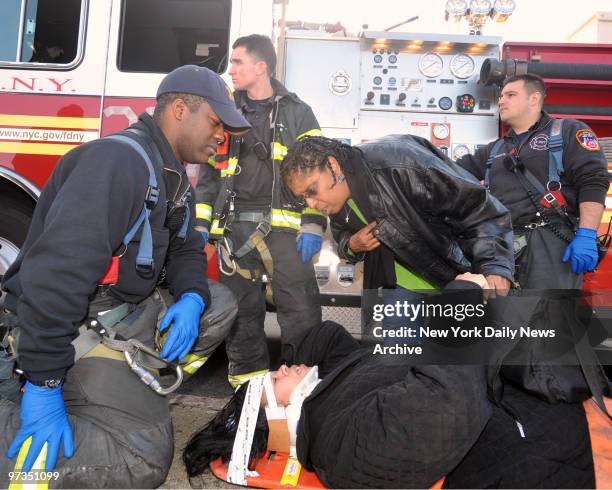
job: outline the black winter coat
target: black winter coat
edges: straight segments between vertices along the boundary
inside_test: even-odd
[[[368,221],[377,220],[376,237],[394,253],[396,260],[434,284],[443,286],[453,280],[457,274],[468,271],[489,275],[494,274],[512,279],[514,264],[512,249],[512,232],[510,214],[472,175],[456,165],[425,139],[409,135],[394,135],[370,141],[356,147],[350,160],[341,164],[352,196]],[[353,228],[345,221],[348,214],[340,213],[331,217],[332,231],[337,242],[340,256],[350,261],[365,258],[347,255],[348,239],[363,225]],[[365,289],[379,285],[364,284]],[[365,257],[367,264],[369,253]]]
[[[478,438],[490,417],[491,406],[487,399],[487,384],[484,366],[410,366],[410,356],[372,356],[370,348],[359,349],[357,344],[342,327],[332,322],[326,322],[306,336],[292,362],[319,365],[319,374],[323,379],[303,404],[298,430],[297,451],[300,462],[318,475],[329,488],[427,488],[456,467]]]
[[[428,488],[444,475],[446,488],[595,488],[594,469],[586,418],[581,403],[548,403],[504,381],[501,405],[512,407],[513,416],[501,406],[486,400],[492,389],[485,378],[498,373],[484,366],[411,365],[409,356],[371,356],[371,349],[362,348],[340,325],[328,321],[309,331],[298,347],[295,357],[286,360],[288,364],[318,365],[322,381],[304,402],[298,428],[297,451],[300,462],[315,472],[329,488]],[[468,290],[471,284],[455,281],[457,288]],[[514,417],[521,421],[520,429]]]

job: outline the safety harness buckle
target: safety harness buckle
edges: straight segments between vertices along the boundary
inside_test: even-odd
[[[154,208],[158,201],[159,195],[159,188],[154,186],[148,185],[145,197],[145,201],[146,207],[150,210]]]
[[[535,222],[529,223],[525,225],[524,226],[525,229],[533,230],[540,227],[546,226],[548,224],[543,220],[539,221],[541,222]]]
[[[262,238],[264,238],[268,236],[272,229],[271,223],[268,221],[262,221],[257,225],[256,230],[258,231],[262,234]]]
[[[141,260],[137,262],[135,267],[138,274],[145,279],[149,279],[153,277],[155,271],[154,262],[153,260]]]

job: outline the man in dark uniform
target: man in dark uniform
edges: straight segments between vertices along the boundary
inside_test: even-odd
[[[510,210],[515,234],[515,252],[517,256],[517,270],[516,279],[523,289],[545,289],[549,288],[572,289],[581,287],[583,273],[595,269],[598,257],[596,235],[601,219],[609,183],[606,160],[593,131],[581,121],[565,118],[562,125],[563,163],[560,177],[554,168],[554,179],[550,174],[549,142],[555,120],[542,110],[545,94],[545,84],[538,75],[526,74],[506,79],[499,100],[500,119],[511,128],[502,141],[495,156],[491,154],[497,142],[492,142],[472,155],[467,155],[458,160],[458,164],[489,185],[491,193]],[[533,177],[546,192],[540,192],[532,182]],[[487,163],[492,164],[487,176]],[[550,203],[552,193],[555,202]],[[578,226],[574,233],[574,222]]]
[[[195,229],[195,199],[182,162],[206,163],[224,137],[224,130],[243,131],[250,125],[235,109],[228,87],[215,72],[191,64],[176,69],[162,80],[153,117],[143,112],[138,121],[124,132],[79,146],[62,157],[44,189],[34,213],[29,234],[19,256],[4,278],[5,308],[16,315],[17,328],[12,329],[18,363],[27,381],[19,404],[0,399],[0,487],[6,488],[13,470],[30,471],[39,453],[47,454],[44,469],[58,472],[53,484],[61,487],[154,488],[164,481],[172,459],[173,445],[172,429],[167,400],[155,393],[130,371],[122,352],[114,352],[112,342],[136,339],[152,350],[158,321],[160,334],[167,334],[159,359],[188,361],[195,343],[198,360],[206,356],[223,340],[235,316],[236,304],[226,287],[207,281],[203,239]],[[157,356],[139,358],[148,369]],[[161,292],[155,287],[165,279],[170,292]],[[145,379],[148,373],[142,367],[139,376]],[[64,457],[58,457],[61,444]]]
[[[224,245],[231,258],[222,270],[221,282],[229,287],[236,296],[239,304],[238,317],[226,342],[229,363],[229,382],[235,386],[270,367],[264,331],[266,282],[271,285],[271,292],[281,330],[283,350],[291,350],[306,332],[321,321],[321,313],[318,288],[311,259],[320,250],[326,219],[318,210],[293,206],[282,191],[279,166],[287,151],[296,141],[306,136],[320,134],[320,128],[311,108],[272,77],[276,64],[276,56],[270,39],[259,34],[237,39],[232,48],[230,75],[235,89],[236,105],[254,128],[243,137],[230,137],[228,149],[217,154],[217,166],[203,166],[197,188],[197,228],[207,237]]]
[[[491,192],[510,210],[514,232],[514,247],[517,269],[515,277],[522,290],[508,299],[503,321],[546,326],[575,349],[568,351],[562,366],[557,360],[559,354],[549,343],[523,337],[512,354],[520,353],[526,365],[504,362],[499,371],[505,389],[492,389],[508,412],[497,411],[488,424],[478,443],[464,460],[463,467],[447,478],[448,486],[459,488],[501,486],[517,488],[542,486],[544,480],[551,487],[591,488],[593,484],[592,456],[586,418],[582,402],[592,395],[600,407],[604,408],[602,395],[609,395],[609,384],[593,350],[586,339],[584,324],[576,315],[578,297],[576,293],[582,286],[583,273],[594,270],[598,262],[597,231],[602,216],[609,180],[606,161],[593,131],[579,120],[551,118],[543,109],[546,86],[538,75],[526,74],[506,79],[499,100],[500,118],[510,129],[505,137],[456,162],[489,186]],[[541,438],[548,443],[538,448],[536,465],[521,465],[521,461],[534,461],[533,442]],[[594,321],[589,327],[588,337],[593,340],[600,334]],[[536,309],[528,310],[534,298],[538,300]],[[526,471],[517,472],[519,466]]]

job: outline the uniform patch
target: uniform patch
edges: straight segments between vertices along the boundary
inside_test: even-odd
[[[587,150],[592,151],[598,151],[600,148],[599,143],[596,136],[592,130],[588,129],[581,129],[576,132],[576,138],[578,142],[581,146]]]
[[[543,133],[537,135],[531,139],[529,144],[531,149],[540,151],[547,150],[548,146],[548,142],[549,138],[547,134]]]

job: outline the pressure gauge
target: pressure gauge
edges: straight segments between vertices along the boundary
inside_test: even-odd
[[[442,140],[443,140],[449,137],[450,131],[448,126],[444,124],[439,124],[433,127],[433,134],[437,139]]]
[[[439,76],[442,72],[443,68],[443,59],[439,55],[435,53],[430,52],[423,55],[420,59],[418,65],[419,69],[423,75],[427,77],[432,78]]]
[[[447,110],[451,109],[453,103],[451,99],[449,97],[443,96],[445,97],[440,98],[438,102],[439,107],[443,110]]]
[[[456,77],[460,79],[465,79],[470,77],[474,73],[475,69],[475,63],[474,59],[470,56],[466,54],[458,54],[454,56],[450,63],[450,70],[452,74]]]
[[[458,145],[454,145],[452,155],[453,160],[456,160],[470,153],[470,151],[467,145],[463,144],[456,144]]]

